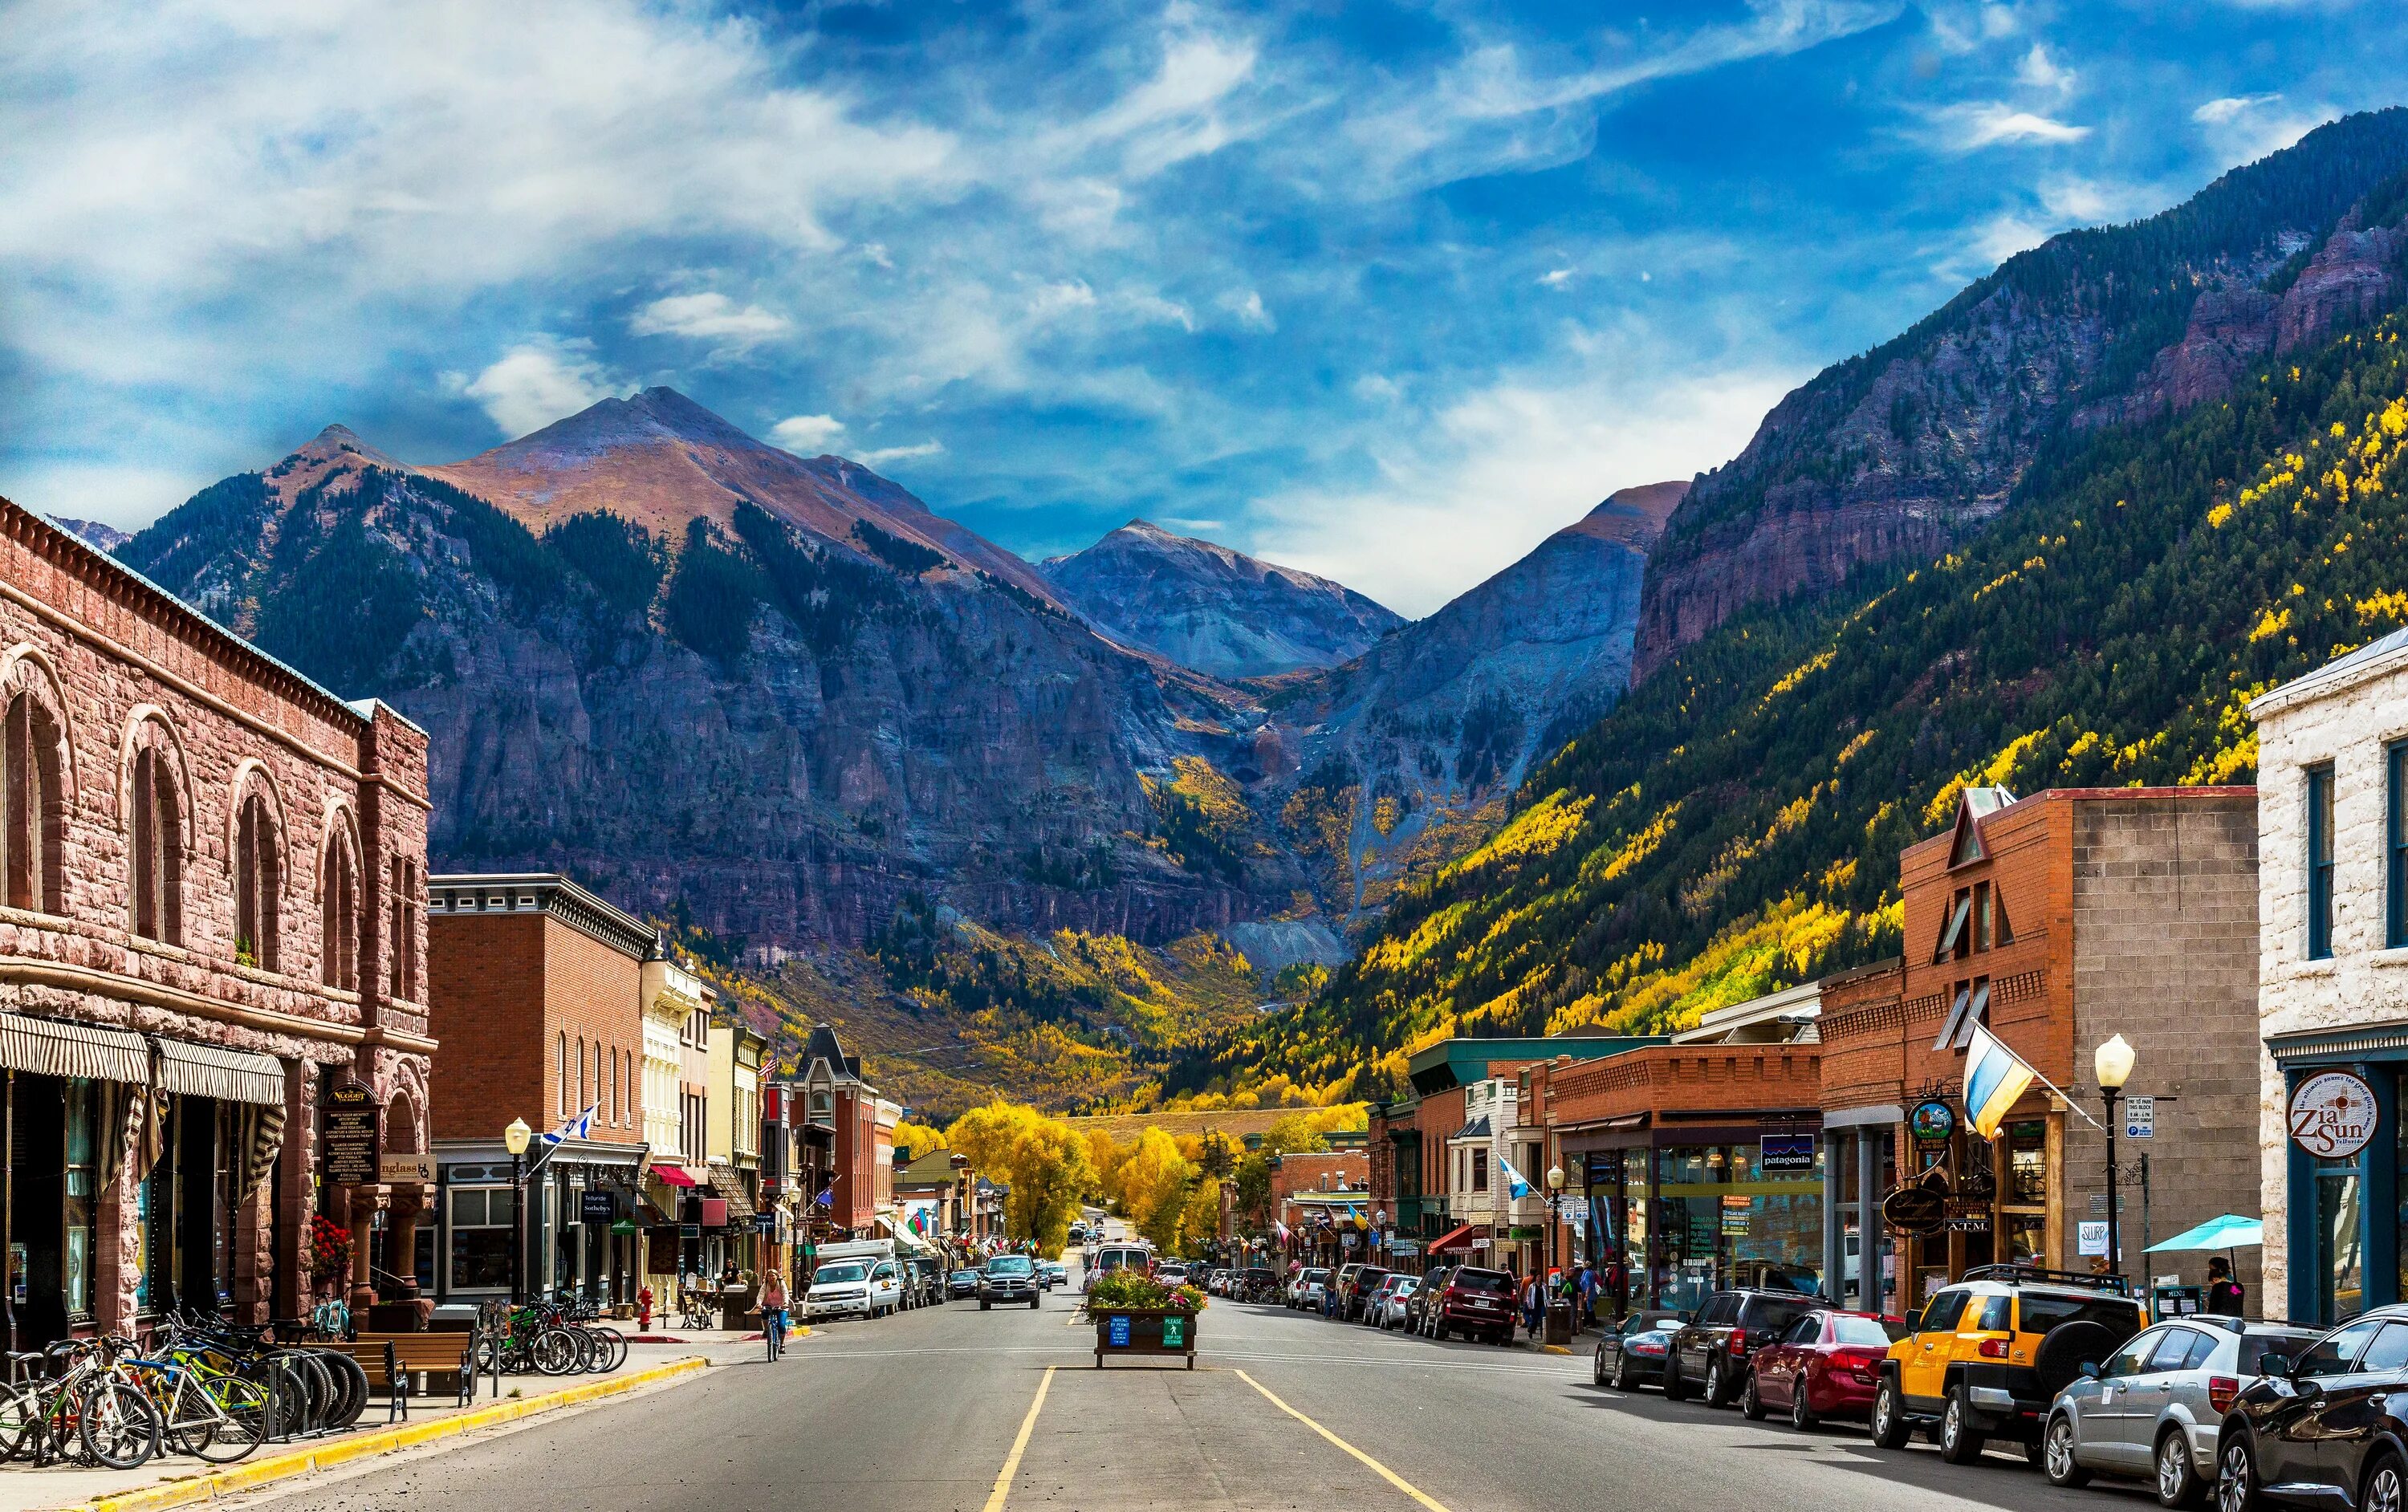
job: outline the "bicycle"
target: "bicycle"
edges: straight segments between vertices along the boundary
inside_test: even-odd
[[[122,1353],[109,1366],[109,1378],[128,1381],[143,1390],[158,1418],[161,1433],[180,1451],[210,1463],[230,1463],[247,1457],[265,1442],[270,1424],[269,1394],[256,1383],[204,1363],[204,1350],[170,1348],[155,1360]],[[130,1351],[133,1340],[111,1340],[112,1344]]]

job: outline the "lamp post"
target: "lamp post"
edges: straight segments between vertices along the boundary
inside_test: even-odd
[[[2094,1068],[2106,1111],[2106,1191],[2109,1271],[2121,1275],[2120,1231],[2117,1207],[2115,1129],[2117,1102],[2136,1061],[2135,1049],[2118,1034],[2098,1047],[2094,1055]]]
[[[1558,1162],[1551,1165],[1544,1177],[1549,1189],[1548,1249],[1547,1263],[1551,1271],[1557,1266],[1558,1226],[1560,1220],[1560,1200],[1567,1175]]]
[[[504,1142],[512,1163],[513,1221],[512,1225],[511,1299],[514,1306],[523,1304],[524,1247],[525,1243],[523,1156],[530,1141],[532,1131],[523,1119],[514,1119],[504,1132]]]

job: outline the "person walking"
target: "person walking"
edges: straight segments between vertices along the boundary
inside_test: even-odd
[[[1545,1301],[1543,1286],[1536,1270],[1523,1283],[1521,1298],[1526,1334],[1534,1341],[1540,1336]]]
[[[773,1362],[781,1358],[789,1301],[789,1297],[781,1271],[773,1265],[765,1272],[759,1304],[768,1360]]]
[[[1596,1268],[1584,1260],[1576,1270],[1575,1283],[1578,1304],[1574,1316],[1574,1331],[1576,1334],[1584,1332],[1593,1320],[1595,1301],[1598,1289],[1598,1279]]]
[[[2230,1263],[2224,1256],[2211,1257],[2208,1267],[2209,1282],[2207,1289],[2206,1311],[2211,1314],[2238,1318],[2244,1317],[2245,1291],[2232,1275]]]

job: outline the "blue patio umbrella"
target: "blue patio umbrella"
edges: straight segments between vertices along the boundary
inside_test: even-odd
[[[2166,1240],[2148,1247],[2146,1252],[2229,1250],[2237,1248],[2263,1245],[2263,1225],[2261,1220],[2229,1214],[2214,1219]]]

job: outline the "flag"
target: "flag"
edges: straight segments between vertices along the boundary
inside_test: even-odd
[[[1499,1166],[1509,1182],[1509,1199],[1517,1200],[1526,1195],[1535,1189],[1500,1152],[1498,1158]]]
[[[555,1146],[569,1138],[590,1138],[593,1120],[598,1110],[598,1102],[586,1107],[582,1112],[568,1119],[556,1130],[541,1136],[544,1143]]]
[[[1993,1139],[2008,1112],[2034,1079],[2036,1073],[1985,1027],[1975,1023],[1967,1053],[1964,1077],[1966,1111],[1973,1131],[1985,1140]]]
[[[824,1207],[832,1207],[833,1204],[832,1191],[832,1187],[821,1189],[814,1196],[813,1201],[815,1205]]]

